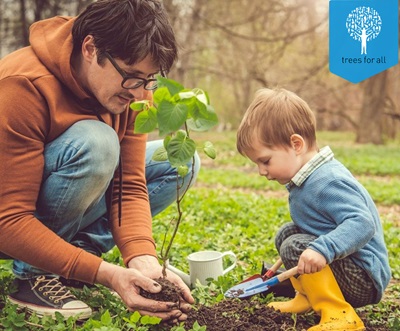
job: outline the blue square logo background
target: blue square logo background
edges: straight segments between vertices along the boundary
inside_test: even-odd
[[[398,0],[330,0],[329,11],[329,64],[331,72],[353,83],[357,83],[381,72],[397,64],[398,62]]]

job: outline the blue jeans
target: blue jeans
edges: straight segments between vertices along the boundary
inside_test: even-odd
[[[99,121],[91,120],[84,120],[74,124],[59,137],[45,146],[44,155],[44,167],[42,184],[37,202],[35,215],[40,221],[66,241],[99,256],[115,246],[108,224],[105,192],[118,166],[120,146],[116,132],[109,126]],[[146,153],[146,177],[152,217],[162,211],[175,201],[177,193],[176,171],[168,161],[160,162],[152,160],[153,152],[163,144],[162,140],[147,142]],[[13,271],[17,278],[29,278],[38,274],[44,274],[44,271],[19,260],[14,260]],[[195,157],[194,177],[193,184],[200,168],[200,160],[197,153]],[[186,189],[192,175],[191,171],[183,180],[184,185],[180,190],[180,194]]]

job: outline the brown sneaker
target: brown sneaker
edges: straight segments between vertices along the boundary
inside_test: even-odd
[[[71,316],[76,316],[80,319],[87,319],[91,316],[92,312],[91,308],[83,302],[79,300],[64,286],[60,282],[58,278],[48,275],[42,275],[26,280],[17,279],[15,281],[19,291],[13,293],[8,296],[10,302],[17,305],[21,308],[25,308],[30,312],[35,312],[38,316],[42,316],[46,315],[55,316],[55,312],[58,312],[67,318]]]

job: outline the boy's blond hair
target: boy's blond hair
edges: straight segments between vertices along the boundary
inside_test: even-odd
[[[314,114],[306,102],[294,93],[281,88],[277,89],[272,89],[264,88],[257,91],[254,99],[246,111],[237,132],[237,149],[242,155],[246,155],[246,151],[251,150],[253,146],[254,139],[257,138],[263,144],[269,147],[291,147],[291,141],[290,139],[293,134],[298,134],[303,137],[309,148],[316,147],[316,122]]]

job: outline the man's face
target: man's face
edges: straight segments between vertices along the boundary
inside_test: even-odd
[[[134,89],[126,89],[121,86],[123,79],[120,73],[107,57],[102,65],[97,64],[97,55],[94,55],[93,61],[91,61],[88,69],[87,84],[89,89],[99,102],[112,114],[119,114],[126,110],[130,103],[134,101],[146,99],[151,93],[151,91],[145,90],[143,85]],[[154,64],[150,55],[140,62],[130,66],[126,65],[121,59],[114,59],[115,64],[128,75],[146,79],[154,78],[154,75],[158,73],[159,69]]]

